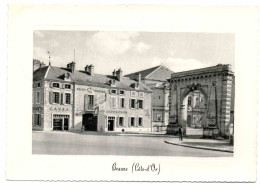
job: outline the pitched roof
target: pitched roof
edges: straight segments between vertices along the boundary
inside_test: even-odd
[[[93,75],[89,75],[87,72],[79,70],[75,70],[75,72],[71,73],[69,69],[65,68],[61,68],[52,66],[48,66],[37,70],[34,74],[34,80],[46,79],[48,80],[63,81],[64,74],[69,73],[71,77],[71,80],[79,84],[103,87],[110,87],[109,80],[114,79],[115,79],[115,87],[117,88],[133,90],[132,84],[137,82],[135,81],[125,77],[123,77],[122,81],[117,80],[116,76],[98,74],[94,73]],[[142,83],[139,83],[139,90],[144,91],[151,91],[151,89]],[[48,71],[47,72],[47,68],[49,67]]]
[[[141,74],[141,78],[144,79],[150,79],[154,80],[165,81],[170,78],[171,78],[171,74],[174,72],[162,65],[159,65],[159,66],[154,67],[144,70],[143,70],[126,75],[126,77],[128,77],[132,79],[135,77],[135,74]]]
[[[158,66],[147,69],[136,72],[126,75],[124,76],[127,77],[132,78],[136,75],[134,74],[141,74],[141,77],[144,78],[151,73],[156,70],[156,69],[160,67],[160,65]]]
[[[33,80],[38,80],[43,79],[48,69],[48,66],[44,67],[38,69],[33,72]]]

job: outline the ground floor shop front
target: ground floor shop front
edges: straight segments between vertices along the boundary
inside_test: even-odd
[[[146,116],[139,113],[133,113],[129,115],[124,111],[100,111],[99,113],[93,112],[84,112],[72,114],[68,109],[61,111],[55,110],[49,110],[49,112],[33,113],[33,117],[34,121],[33,126],[33,130],[38,130],[49,131],[53,130],[55,131],[59,130],[64,131],[94,131],[105,132],[109,131],[120,132],[152,132],[152,125],[151,118]]]
[[[105,132],[108,131],[123,132],[121,131],[128,132],[147,132],[152,130],[151,125],[151,119],[141,115],[136,114],[128,115],[127,115],[125,111],[101,111],[97,114],[93,113],[88,113],[76,114],[75,119],[75,125],[74,130],[95,131]]]

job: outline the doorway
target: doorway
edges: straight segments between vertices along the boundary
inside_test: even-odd
[[[108,131],[114,131],[114,129],[115,117],[109,117],[108,120]]]
[[[93,114],[83,114],[82,123],[84,127],[84,130],[87,131],[97,131],[97,116],[96,116]]]
[[[64,118],[64,130],[68,131],[69,127],[69,119],[68,118]]]

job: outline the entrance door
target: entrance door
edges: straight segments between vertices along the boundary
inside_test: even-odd
[[[64,130],[68,130],[69,128],[69,119],[68,118],[64,118]]]
[[[62,119],[61,118],[59,119],[53,119],[53,130],[62,130]]]
[[[108,131],[113,131],[114,129],[114,120],[110,119],[108,121]]]
[[[84,130],[89,131],[97,131],[97,116],[94,116],[94,114],[84,114],[82,119],[83,119],[82,123],[84,126]]]

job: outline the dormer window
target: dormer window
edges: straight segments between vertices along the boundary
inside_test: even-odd
[[[110,86],[115,86],[115,82],[116,84],[115,79],[112,79],[110,80],[109,81]]]
[[[71,80],[71,76],[70,73],[65,73],[64,76],[64,80],[66,81],[70,81]]]

